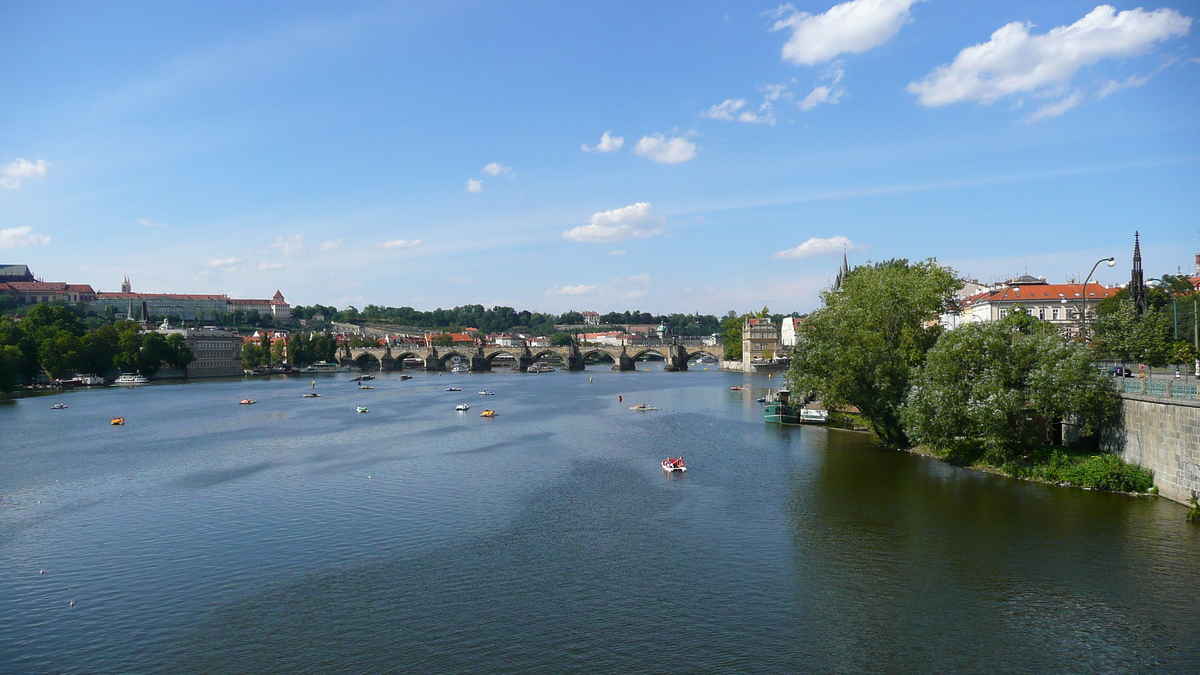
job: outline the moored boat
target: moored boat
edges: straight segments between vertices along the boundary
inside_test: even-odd
[[[460,392],[463,390],[459,387],[453,387],[453,386],[448,388],[444,391],[453,392]]]
[[[462,403],[457,405],[456,404],[455,410],[460,412],[469,410],[470,406],[468,404]]]
[[[485,390],[478,392],[478,395],[483,396],[490,396],[495,395],[493,391],[488,390]]]
[[[355,410],[359,413],[368,413],[370,409],[366,406],[358,406]]]
[[[542,373],[555,372],[554,368],[548,364],[539,362],[532,365],[527,369],[527,373],[536,373],[534,374]]]
[[[655,411],[659,409],[646,403],[640,403],[632,407],[628,408],[633,411]]]
[[[315,392],[310,392],[302,395],[302,397],[309,398],[315,398],[320,397],[320,394]]]

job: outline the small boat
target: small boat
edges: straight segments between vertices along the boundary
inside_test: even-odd
[[[122,385],[136,385],[145,384],[149,382],[147,378],[139,374],[131,373],[124,373],[115,380],[115,384]]]
[[[361,390],[370,390],[375,388],[373,386],[365,385],[360,385],[358,388]]]
[[[361,375],[351,379],[348,381],[355,382],[363,382],[372,380],[376,379],[375,376],[369,375]]]
[[[800,422],[807,424],[824,424],[828,423],[829,410],[823,410],[801,409],[799,413]]]
[[[462,403],[463,404],[458,404],[455,408],[456,411],[465,411],[469,410],[470,406],[468,404]]]
[[[465,365],[456,365],[451,368],[451,373],[469,373],[469,368]]]
[[[485,409],[480,416],[486,418],[496,417],[498,413],[496,411],[489,409]]]
[[[315,398],[320,397],[320,394],[315,392],[310,392],[302,395],[302,397],[309,398]]]
[[[493,391],[487,390],[482,391],[478,392],[478,395],[483,396],[488,396],[495,395]]]
[[[734,386],[730,387],[731,391],[741,391],[745,389],[745,386],[741,385],[736,385],[738,386]]]
[[[410,380],[414,377],[410,375],[401,375],[399,378],[400,381]]]
[[[555,372],[555,369],[551,366],[545,363],[536,363],[528,368],[527,373],[540,373]]]
[[[68,408],[67,404],[59,402],[52,405],[50,409],[59,410]]]
[[[370,409],[366,406],[358,406],[355,410],[359,413],[368,413]]]
[[[74,379],[79,386],[99,386],[104,384],[105,382],[104,378],[93,374],[78,374]]]
[[[125,425],[125,417],[115,417],[111,419],[110,424],[116,426]]]
[[[640,403],[636,405],[629,408],[630,410],[635,411],[654,411],[659,409],[646,403]]]
[[[671,472],[686,472],[687,469],[684,463],[684,458],[681,456],[677,458],[671,458],[669,457],[663,460],[661,464],[664,471]]]
[[[246,398],[247,399],[243,399],[238,403],[241,405],[252,405],[257,403],[254,399]]]
[[[463,390],[459,387],[450,387],[445,390],[445,391],[452,392],[459,392]]]

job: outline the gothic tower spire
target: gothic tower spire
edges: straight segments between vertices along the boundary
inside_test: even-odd
[[[1131,280],[1129,286],[1129,293],[1131,298],[1135,304],[1139,315],[1143,314],[1148,308],[1148,303],[1147,290],[1144,282],[1143,275],[1142,259],[1140,248],[1140,233],[1135,230],[1135,245],[1133,257],[1133,265],[1131,275]]]

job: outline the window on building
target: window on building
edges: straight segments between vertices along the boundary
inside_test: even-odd
[[[1008,313],[1008,311],[1009,310],[1001,309],[999,313],[999,317],[1002,319],[1007,317]]]
[[[1038,318],[1041,320],[1045,320],[1046,316],[1046,313],[1045,308],[1039,308],[1038,313]]]
[[[1055,320],[1059,320],[1059,317],[1060,311],[1057,307],[1052,310],[1052,319]]]

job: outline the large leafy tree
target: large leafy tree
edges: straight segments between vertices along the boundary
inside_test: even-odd
[[[1086,346],[1066,340],[1049,325],[1020,312],[998,323],[969,324],[940,336],[910,390],[901,418],[912,441],[936,449],[949,449],[966,440],[980,441],[995,461],[1002,462],[1037,440],[1043,424],[1075,418],[1089,434],[1114,415],[1119,402],[1106,377],[1098,371]]]
[[[909,441],[899,417],[914,371],[922,365],[927,353],[942,332],[937,320],[942,312],[953,308],[954,291],[961,286],[953,271],[932,259],[916,263],[901,259],[860,266],[851,271],[839,291],[828,290],[821,295],[825,306],[810,315],[803,324],[793,351],[789,380],[799,396],[819,398],[827,407],[855,406],[882,440],[895,447],[908,447]]]
[[[21,373],[21,363],[23,356],[21,350],[15,345],[0,344],[0,395],[7,396],[14,391]]]

